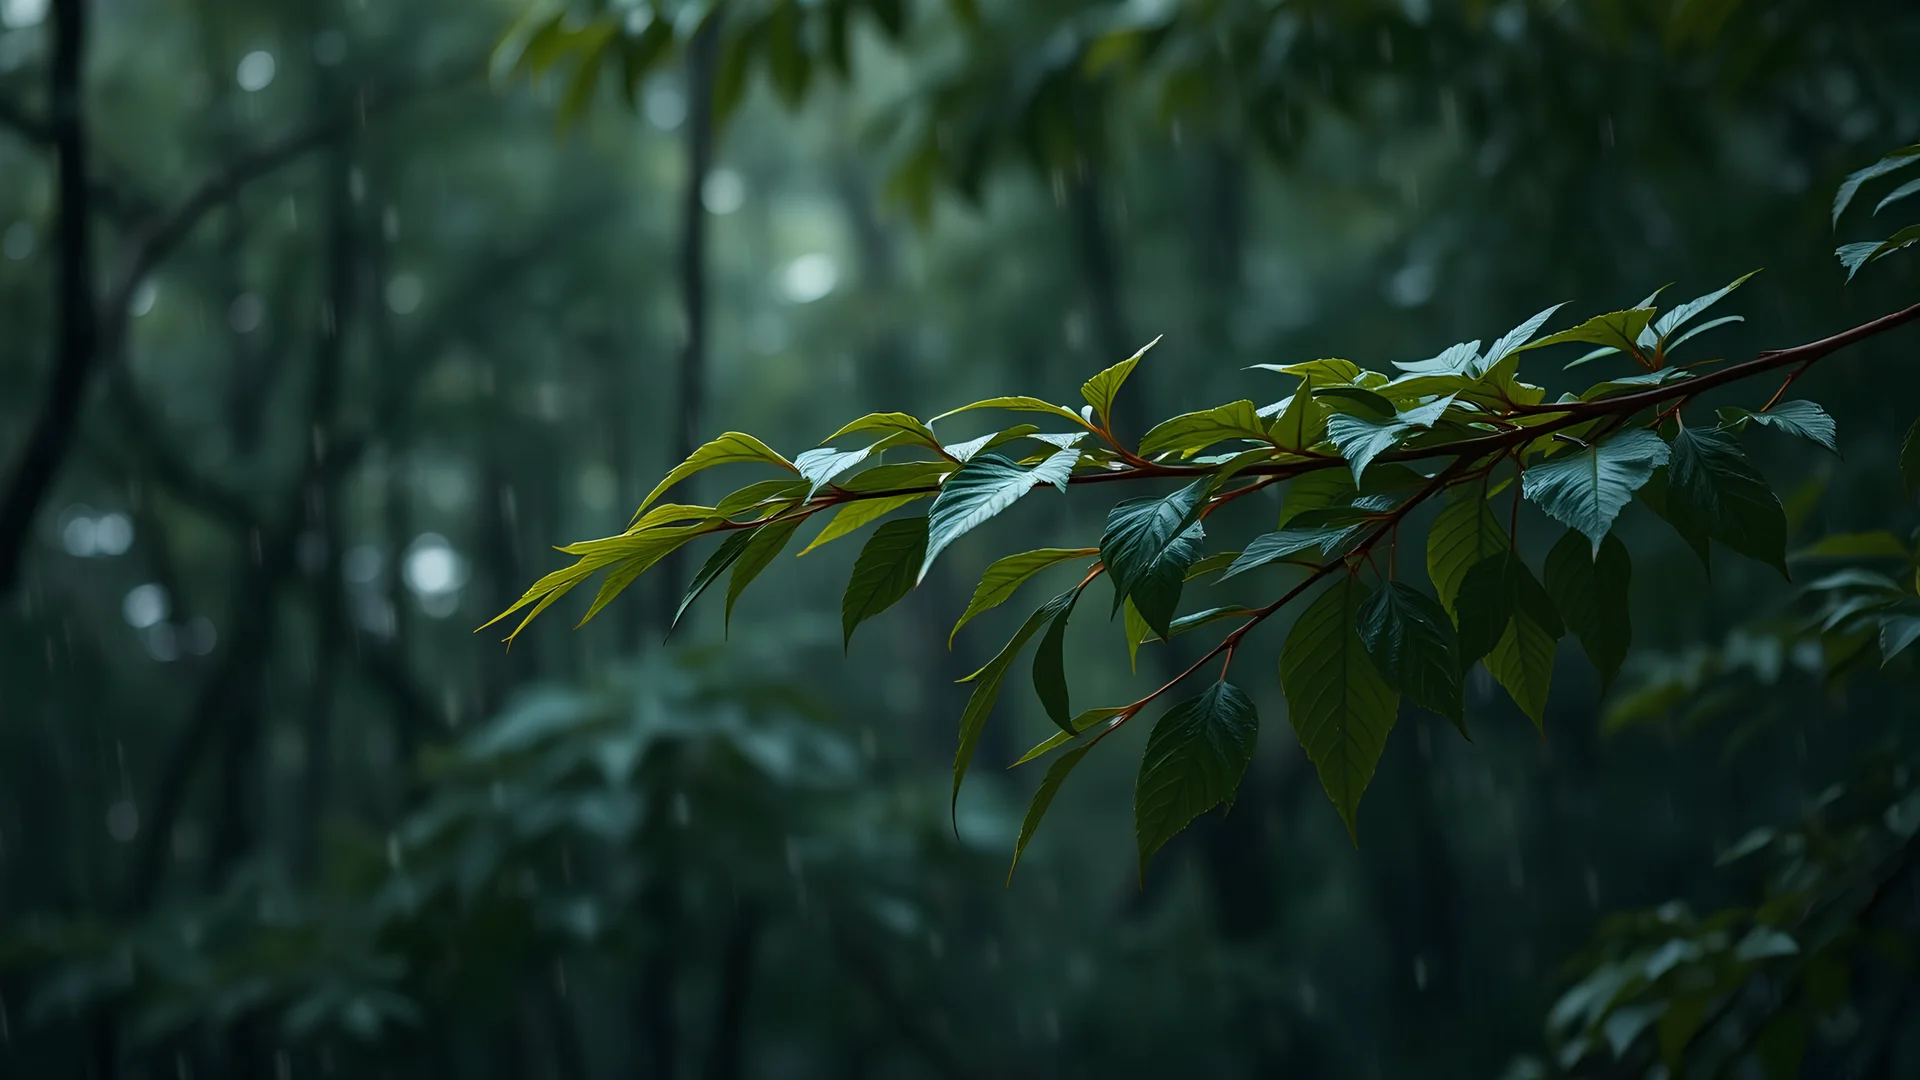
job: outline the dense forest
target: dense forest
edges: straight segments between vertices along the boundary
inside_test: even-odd
[[[317,0],[0,0],[0,1077],[662,1078],[1116,1076],[1889,1078],[1920,1074],[1920,751],[1911,732],[1920,653],[1920,11],[1898,0]]]

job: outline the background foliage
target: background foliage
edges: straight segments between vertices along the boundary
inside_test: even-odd
[[[1826,359],[1792,388],[1837,418],[1839,456],[1751,426],[1741,440],[1780,495],[1790,573],[1720,551],[1710,569],[1638,502],[1615,525],[1633,557],[1634,646],[1609,689],[1567,648],[1534,726],[1488,678],[1464,680],[1460,721],[1404,708],[1370,787],[1358,850],[1277,719],[1289,715],[1270,660],[1289,628],[1265,627],[1262,672],[1234,680],[1266,721],[1231,814],[1203,816],[1140,869],[1130,804],[1147,727],[1129,724],[1075,770],[1007,885],[1005,863],[1038,774],[1000,769],[1056,730],[1018,669],[954,805],[951,758],[966,686],[1028,610],[998,606],[944,641],[995,554],[1096,542],[1114,500],[1034,495],[944,551],[914,593],[850,637],[841,594],[861,549],[849,541],[782,558],[730,606],[717,587],[656,647],[698,565],[668,561],[576,635],[543,620],[506,652],[470,633],[563,559],[546,544],[617,532],[657,478],[701,441],[737,429],[793,454],[869,410],[927,415],[999,392],[1070,403],[1085,379],[1164,333],[1114,402],[1113,426],[1136,444],[1157,419],[1247,396],[1252,366],[1344,356],[1379,372],[1513,325],[1552,302],[1614,312],[1666,281],[1688,298],[1765,267],[1715,310],[1747,316],[1688,345],[1730,359],[1817,338],[1914,301],[1911,258],[1837,268],[1833,248],[1901,234],[1913,202],[1874,208],[1912,174],[1879,176],[1834,223],[1834,188],[1920,129],[1919,23],[1903,4],[1387,3],[725,4],[577,10],[539,79],[514,69],[541,17],[512,4],[93,3],[81,81],[94,311],[68,322],[57,20],[75,2],[7,0],[0,25],[0,432],[13,471],[83,326],[94,329],[75,437],[32,516],[0,626],[0,1061],[23,1076],[413,1076],[1206,1074],[1365,1076],[1647,1072],[1668,1056],[1704,1075],[1745,1054],[1814,1076],[1911,1072],[1911,775],[1901,746],[1913,651],[1880,668],[1881,634],[1904,635],[1916,579],[1900,442],[1914,418],[1909,336]],[[1199,656],[1198,632],[1124,656],[1125,631],[1094,592],[1058,644],[1075,706],[1123,703]],[[1562,530],[1536,517],[1521,540],[1537,571]],[[711,503],[731,489],[702,474],[671,498]],[[1541,365],[1549,399],[1589,380]],[[1246,499],[1256,536],[1281,505]]]

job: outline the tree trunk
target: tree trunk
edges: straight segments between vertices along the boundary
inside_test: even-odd
[[[56,338],[51,377],[46,396],[0,502],[0,597],[15,588],[38,508],[48,494],[74,438],[96,350],[95,302],[90,232],[90,188],[82,82],[88,30],[87,0],[52,0],[52,55],[49,70],[50,126],[55,156]]]
[[[676,409],[669,423],[668,468],[686,459],[700,442],[701,416],[705,398],[708,302],[707,218],[701,191],[712,164],[716,133],[713,113],[715,76],[721,44],[721,16],[711,14],[695,34],[685,54],[687,110],[685,120],[687,167],[682,205],[682,243],[678,265],[686,333],[679,364]],[[655,624],[663,634],[669,626],[683,586],[684,558],[677,552],[665,557],[656,571],[660,580]]]

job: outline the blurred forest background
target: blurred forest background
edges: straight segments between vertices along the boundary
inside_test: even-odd
[[[1494,334],[1556,300],[1609,311],[1669,282],[1690,296],[1764,266],[1728,304],[1749,318],[1719,339],[1730,357],[1815,338],[1914,300],[1920,271],[1894,259],[1843,291],[1827,209],[1837,179],[1920,133],[1920,10],[1903,0],[924,0],[767,0],[583,8],[565,32],[650,51],[651,64],[578,71],[579,41],[550,34],[516,69],[514,0],[0,0],[0,690],[0,1075],[27,1077],[779,1077],[1656,1075],[1677,1004],[1600,1024],[1603,1045],[1575,1040],[1553,1004],[1625,946],[1596,927],[1690,941],[1673,928],[1772,888],[1719,854],[1841,802],[1886,763],[1915,700],[1907,669],[1858,670],[1773,570],[1729,556],[1707,571],[1651,514],[1632,510],[1638,655],[1610,695],[1566,652],[1543,740],[1489,683],[1469,689],[1470,745],[1437,717],[1406,711],[1352,846],[1291,739],[1266,740],[1233,813],[1201,820],[1137,879],[1130,827],[1132,751],[1088,763],[1009,885],[1005,865],[1034,774],[982,767],[947,825],[957,679],[990,656],[991,631],[944,639],[995,545],[970,541],[846,657],[832,648],[849,544],[769,572],[724,633],[718,604],[658,644],[691,567],[634,590],[581,632],[543,622],[508,650],[473,631],[561,561],[548,545],[611,533],[691,442],[740,428],[792,454],[869,409],[929,413],[997,392],[1070,399],[1082,378],[1166,335],[1133,379],[1122,426],[1259,392],[1246,365],[1340,355],[1374,368]],[[1838,948],[1876,947],[1753,992],[1762,1011],[1804,1014],[1797,1038],[1734,1025],[1727,1075],[1920,1076],[1912,979],[1882,917],[1913,919],[1912,881],[1888,875]],[[1803,548],[1830,534],[1891,530],[1877,554],[1900,556],[1916,519],[1894,465],[1920,383],[1911,334],[1836,356],[1805,380],[1840,421],[1842,458],[1759,442]],[[1042,543],[1097,531],[1104,504],[1029,505],[985,529]],[[979,760],[1006,764],[1049,727],[1026,695],[1009,695]],[[1068,645],[1085,685],[1135,679],[1115,657],[1120,628],[1089,621]],[[1283,715],[1275,680],[1246,676],[1271,718]]]

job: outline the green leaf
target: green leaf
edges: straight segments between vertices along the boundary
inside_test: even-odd
[[[1903,184],[1896,188],[1881,200],[1876,206],[1874,212],[1875,217],[1888,206],[1920,192],[1920,178]]]
[[[1361,482],[1367,467],[1379,454],[1396,446],[1403,439],[1415,431],[1413,426],[1399,420],[1379,421],[1358,416],[1336,413],[1328,418],[1327,435],[1346,460],[1356,483]]]
[[[1175,450],[1189,458],[1209,447],[1221,442],[1240,439],[1268,441],[1268,426],[1259,416],[1256,406],[1250,400],[1240,400],[1210,409],[1176,416],[1155,426],[1142,438],[1138,452],[1143,456],[1150,457]]]
[[[934,559],[949,543],[1007,508],[1034,487],[1044,483],[1054,483],[1062,489],[1079,455],[1078,450],[1063,450],[1029,470],[996,453],[981,453],[966,463],[943,483],[929,513],[930,531],[924,561],[917,576],[922,580]]]
[[[1332,386],[1312,391],[1315,397],[1338,413],[1380,421],[1391,420],[1396,414],[1396,408],[1390,399],[1371,389],[1355,386]]]
[[[1839,456],[1837,445],[1837,427],[1831,416],[1816,403],[1802,399],[1782,401],[1762,413],[1735,407],[1724,407],[1716,411],[1725,429],[1741,432],[1749,422],[1808,440]]]
[[[1049,717],[1068,734],[1073,734],[1072,721],[1064,659],[1064,637],[1067,626],[1082,589],[1075,588],[1072,600],[1055,615],[1037,647],[1032,669],[1034,687]]]
[[[1703,566],[1711,572],[1711,554],[1710,539],[1700,522],[1683,511],[1677,516],[1671,511],[1668,478],[1670,466],[1655,471],[1649,482],[1636,493],[1636,497],[1658,516],[1667,521],[1696,554]]]
[[[1920,162],[1920,143],[1892,151],[1873,164],[1856,171],[1848,176],[1837,190],[1832,209],[1833,224],[1836,228],[1839,219],[1862,185],[1868,181]]]
[[[1539,729],[1544,730],[1544,714],[1553,671],[1556,634],[1538,624],[1523,610],[1516,611],[1499,640],[1486,658],[1488,671]]]
[[[830,447],[805,451],[796,457],[794,464],[800,475],[812,485],[807,489],[806,497],[810,498],[841,474],[861,463],[873,452],[873,447],[849,451],[840,451]]]
[[[1744,322],[1746,318],[1736,315],[1729,315],[1707,321],[1681,333],[1665,344],[1665,351],[1669,354],[1689,340],[1694,337],[1726,325]]]
[[[957,467],[949,462],[919,461],[880,465],[863,471],[840,482],[839,486],[845,491],[864,494],[904,494],[907,488],[924,489],[914,493],[932,495],[936,486]]]
[[[1556,639],[1565,632],[1552,599],[1530,571],[1519,553],[1507,548],[1471,568],[1462,581],[1457,598],[1460,656],[1464,665],[1489,654],[1501,640],[1511,619],[1522,613]]]
[[[1059,731],[1037,744],[1008,768],[1014,768],[1036,759],[1067,743],[1101,723],[1112,721],[1126,710],[1121,708],[1103,707],[1088,710],[1078,715],[1072,722],[1073,732]]]
[[[821,444],[831,443],[848,435],[861,432],[880,432],[887,435],[904,434],[916,442],[935,450],[940,449],[941,444],[938,438],[927,424],[908,414],[896,412],[869,413],[848,423],[823,440]]]
[[[1177,636],[1210,623],[1231,618],[1253,616],[1257,611],[1240,605],[1228,605],[1203,610],[1173,620],[1169,628],[1172,635]]]
[[[1908,615],[1895,615],[1889,617],[1882,623],[1879,634],[1879,642],[1883,659],[1883,667],[1920,638],[1920,617]]]
[[[1111,426],[1111,409],[1117,393],[1131,372],[1144,356],[1161,339],[1157,337],[1132,356],[1102,371],[1084,383],[1081,388],[1082,396],[1093,408],[1103,426]]]
[[[842,601],[843,644],[849,648],[852,634],[858,625],[896,603],[913,589],[928,544],[929,518],[909,517],[888,522],[875,531],[858,556]]]
[[[1910,499],[1916,491],[1920,491],[1920,419],[1909,429],[1903,441],[1900,452],[1900,468],[1907,493]]]
[[[1836,250],[1836,255],[1848,272],[1847,281],[1851,281],[1862,267],[1887,255],[1920,243],[1920,225],[1913,225],[1900,230],[1884,241],[1846,244]]]
[[[1652,325],[1653,332],[1659,342],[1664,343],[1672,333],[1719,302],[1758,272],[1757,270],[1740,277],[1723,288],[1696,298],[1677,306],[1659,317]]]
[[[1358,630],[1363,645],[1386,685],[1413,703],[1449,719],[1465,737],[1462,671],[1453,621],[1437,601],[1402,583],[1390,581],[1375,591],[1359,609]]]
[[[730,616],[736,602],[755,578],[766,568],[785,546],[804,519],[797,517],[770,523],[753,530],[753,538],[742,550],[732,568],[725,608],[724,626],[730,627]]]
[[[962,681],[975,684],[962,715],[954,767],[951,810],[957,810],[957,797],[986,721],[996,702],[1006,673],[1027,641],[1044,625],[1075,599],[1078,589],[1059,594],[1035,611],[996,656],[980,669]]]
[[[934,492],[921,492],[911,494],[855,501],[844,506],[836,512],[825,528],[798,555],[804,555],[821,546],[856,530],[894,510],[918,500],[930,497]]]
[[[1186,570],[1198,557],[1197,538],[1188,536],[1207,500],[1211,478],[1203,478],[1164,497],[1129,499],[1111,510],[1100,544],[1102,559],[1115,590],[1113,609],[1117,613],[1126,599],[1134,599],[1142,617],[1163,639],[1175,611]]]
[[[1479,373],[1484,374],[1509,355],[1527,345],[1547,320],[1565,304],[1564,302],[1544,309],[1520,324],[1489,346],[1484,359],[1479,361],[1475,369]]]
[[[795,465],[751,435],[737,432],[727,432],[694,451],[687,460],[674,468],[649,494],[641,503],[640,510],[644,510],[666,491],[682,480],[708,468],[723,464],[745,462],[759,462],[777,465],[788,470],[795,470]]]
[[[1565,343],[1585,343],[1633,353],[1639,353],[1638,340],[1656,313],[1653,307],[1643,306],[1593,317],[1580,325],[1545,337],[1514,349],[1514,353]]]
[[[1089,548],[1068,549],[1058,548],[1043,548],[1004,557],[991,564],[983,574],[965,611],[950,633],[949,643],[950,647],[958,630],[980,614],[998,606],[1010,598],[1024,582],[1040,571],[1064,561],[1097,555],[1099,549]]]
[[[1188,568],[1185,579],[1191,581],[1203,576],[1220,571],[1228,567],[1237,560],[1241,553],[1234,551],[1228,551],[1205,556]]]
[[[1090,427],[1082,416],[1071,409],[1036,398],[1016,395],[991,398],[969,404],[934,417],[932,423],[964,412],[985,408],[994,408],[1015,411],[1040,412],[1066,418],[1083,427]]]
[[[1598,443],[1565,452],[1529,467],[1523,475],[1524,496],[1558,521],[1589,536],[1595,553],[1621,510],[1658,467],[1667,464],[1670,451],[1666,443],[1652,432],[1637,428],[1622,431]]]
[[[1626,546],[1609,533],[1595,553],[1581,534],[1570,529],[1548,554],[1544,567],[1544,585],[1558,610],[1598,672],[1603,695],[1618,675],[1631,644],[1631,622],[1628,603],[1631,574],[1630,558]]]
[[[1334,358],[1324,358],[1290,365],[1257,364],[1250,367],[1292,375],[1323,385],[1355,384],[1364,376],[1364,370],[1349,360]]]
[[[1427,567],[1436,592],[1444,607],[1453,613],[1462,582],[1472,567],[1507,549],[1508,541],[1500,521],[1490,505],[1487,482],[1465,485],[1452,489],[1450,500],[1437,516],[1429,532],[1427,547]]]
[[[1295,733],[1318,772],[1322,784],[1357,845],[1357,809],[1370,782],[1397,715],[1398,699],[1368,656],[1356,628],[1359,614],[1366,600],[1366,588],[1354,578],[1336,574],[1335,582],[1299,617],[1286,640],[1280,660],[1281,679]]]
[[[757,530],[743,529],[732,533],[725,538],[694,577],[673,616],[668,629],[669,635],[677,625],[683,615],[706,589],[724,572],[734,564]]]
[[[1267,534],[1253,540],[1222,576],[1222,580],[1310,549],[1317,549],[1330,556],[1358,531],[1358,526],[1323,526],[1319,527],[1291,527]]]
[[[1680,430],[1673,439],[1667,475],[1666,511],[1683,536],[1704,534],[1740,553],[1775,567],[1787,577],[1785,554],[1787,527],[1783,507],[1765,479],[1749,464],[1735,439],[1727,433],[1693,427]]]
[[[1472,376],[1479,362],[1480,340],[1454,344],[1430,359],[1409,362],[1393,361],[1393,366],[1411,375],[1420,376],[1453,375]],[[1530,330],[1525,331],[1528,338],[1539,328],[1536,321]],[[1537,318],[1541,321],[1555,309],[1550,309]],[[1518,334],[1528,324],[1523,324],[1509,335]],[[1510,346],[1501,355],[1512,350]]]
[[[996,432],[970,440],[945,446],[943,452],[947,456],[958,462],[968,461],[980,451],[990,449],[1003,443],[1034,435],[1040,429],[1034,424],[1021,424],[1004,431]]]
[[[1159,719],[1149,737],[1137,779],[1135,801],[1136,837],[1143,877],[1154,853],[1197,816],[1225,802],[1230,805],[1254,752],[1258,733],[1258,718],[1252,701],[1235,686],[1220,680],[1200,694],[1175,705]]]
[[[1281,447],[1297,452],[1303,452],[1324,440],[1329,411],[1311,392],[1311,382],[1304,382],[1300,390],[1273,409],[1276,417],[1268,428],[1268,437]],[[1268,414],[1263,410],[1261,416]]]
[[[1133,602],[1129,600],[1124,603],[1123,627],[1128,650],[1130,670],[1137,673],[1137,653],[1141,644],[1154,637],[1154,632],[1141,615]]]
[[[1090,741],[1063,755],[1052,764],[1031,801],[1021,824],[1008,877],[1010,884],[1014,870],[1055,796],[1073,770],[1093,747],[1094,743]]]
[[[805,480],[780,478],[751,484],[728,495],[716,505],[714,512],[717,516],[731,518],[749,509],[758,509],[764,512],[770,506],[789,506],[794,499],[810,495],[810,484]],[[649,519],[665,507],[656,506],[646,514]]]

